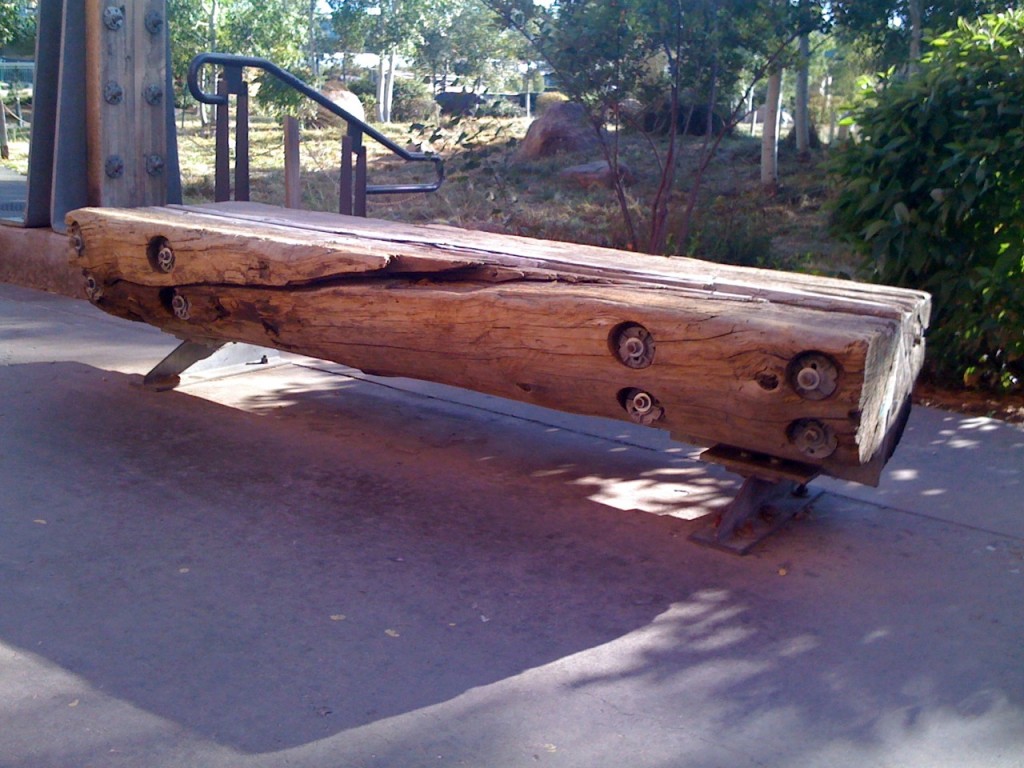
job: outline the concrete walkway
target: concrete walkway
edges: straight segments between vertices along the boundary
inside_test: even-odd
[[[9,219],[19,221],[24,220],[24,210],[26,202],[27,188],[27,178],[4,166],[0,166],[0,219]]]
[[[1024,431],[987,420],[918,409],[879,489],[819,482],[814,510],[743,559],[695,546],[686,538],[706,512],[727,501],[735,481],[659,433],[626,424],[564,415],[442,387],[372,377],[302,357],[238,366],[229,377],[192,376],[174,393],[142,390],[140,377],[177,342],[151,328],[110,318],[82,302],[0,284],[0,767],[213,768],[474,766],[935,768],[1024,767]]]

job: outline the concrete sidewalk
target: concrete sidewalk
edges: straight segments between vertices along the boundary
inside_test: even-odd
[[[21,222],[24,218],[24,211],[26,202],[28,181],[26,177],[4,166],[0,166],[0,219],[9,219]]]
[[[741,559],[687,542],[701,515],[728,501],[736,481],[654,430],[551,412],[440,386],[371,377],[334,365],[297,357],[239,366],[235,376],[191,376],[175,392],[151,393],[140,386],[141,376],[177,343],[154,329],[106,316],[83,302],[0,284],[0,766],[6,768],[125,767],[430,766],[899,767],[1024,767],[1024,431],[988,420],[918,408],[878,490],[822,480],[813,512]]]

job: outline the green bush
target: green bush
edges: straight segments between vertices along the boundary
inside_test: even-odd
[[[414,121],[430,119],[436,115],[436,104],[429,88],[421,82],[415,79],[395,78],[394,87],[391,119],[398,121]]]
[[[315,111],[315,105],[299,92],[269,73],[261,72],[256,78],[255,100],[264,111],[278,116],[286,114],[307,116]],[[293,67],[289,71],[301,80],[312,83],[312,75],[306,70],[301,68]]]
[[[499,118],[516,118],[525,116],[525,109],[508,100],[500,98],[496,98],[479,106],[476,111],[476,116]]]
[[[428,87],[419,81],[403,78],[395,78],[392,105],[392,119],[396,121],[418,121],[432,118],[435,113],[435,102]],[[358,79],[348,82],[345,87],[360,98],[368,119],[372,121],[376,112],[377,102],[376,80],[370,73]]]
[[[782,264],[778,262],[772,248],[772,240],[763,223],[752,211],[744,210],[736,205],[736,201],[716,200],[701,218],[700,223],[686,245],[686,255],[708,261],[733,265],[766,268],[782,268]]]
[[[866,93],[854,112],[860,138],[839,150],[832,166],[841,184],[834,214],[834,230],[865,253],[875,277],[883,282],[927,290],[933,294],[934,308],[929,344],[930,369],[937,374],[1001,390],[1021,388],[1024,374],[1024,11],[1014,11],[959,24],[958,28],[934,40],[917,72],[901,80],[890,76],[877,91]]]
[[[346,87],[359,98],[368,119],[372,119],[372,117],[375,113],[377,104],[376,93],[376,86],[373,78],[369,75],[364,75],[358,79],[347,82]]]

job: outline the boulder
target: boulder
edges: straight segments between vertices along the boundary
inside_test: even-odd
[[[365,122],[366,117],[363,106],[357,95],[346,88],[342,82],[337,80],[330,80],[324,86],[321,93],[354,117]],[[320,125],[339,124],[343,121],[325,108],[319,107],[317,121]]]
[[[642,122],[644,114],[644,106],[640,101],[634,98],[626,98],[619,102],[619,111],[622,121],[629,124],[637,125]]]
[[[464,116],[472,115],[485,100],[479,95],[469,92],[445,92],[437,94],[434,98],[440,109],[441,113],[445,115]]]
[[[812,119],[809,125],[809,149],[815,151],[820,150],[823,146],[817,129]],[[796,129],[794,125],[787,135],[781,142],[782,147],[788,150],[796,151]]]
[[[712,135],[718,135],[726,130],[726,122],[719,114],[710,110],[706,104],[679,104],[677,115],[677,133],[698,136],[707,134],[709,115],[710,111],[711,129]],[[667,101],[657,107],[649,109],[643,115],[643,128],[645,133],[668,133],[671,122],[671,110]]]
[[[611,189],[615,186],[615,174],[607,161],[602,160],[573,166],[564,169],[559,172],[559,177],[565,180],[570,181],[586,189],[599,187]],[[635,182],[635,177],[631,170],[626,164],[618,162],[618,175],[624,185],[629,186]]]
[[[554,155],[560,152],[583,151],[594,150],[598,144],[597,136],[583,106],[572,102],[560,102],[552,105],[531,124],[517,152],[517,160],[533,160]]]

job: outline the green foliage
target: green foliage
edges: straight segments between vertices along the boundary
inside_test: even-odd
[[[436,109],[436,104],[428,87],[415,79],[395,78],[392,111],[392,118],[399,121],[412,121],[428,119],[434,116]]]
[[[337,51],[354,52],[362,51],[375,25],[376,19],[367,13],[367,4],[359,0],[328,0],[331,11],[331,27],[336,39],[335,44]]]
[[[13,43],[23,43],[30,42],[35,32],[35,3],[28,0],[1,0],[0,5],[0,46],[6,46]]]
[[[265,57],[283,68],[290,69],[306,64],[307,20],[304,8],[290,0],[233,0],[229,3],[218,0],[223,14],[219,20],[219,49],[241,54]]]
[[[274,76],[261,71],[254,77],[254,82],[257,86],[255,90],[255,100],[266,113],[279,117],[289,115],[308,118],[316,114],[316,105],[302,94]],[[311,82],[313,78],[311,73],[303,67],[294,67],[288,70],[302,81]]]
[[[168,30],[170,37],[172,75],[174,79],[177,105],[182,106],[190,100],[185,83],[186,76],[190,62],[199,53],[212,50],[214,42],[210,40],[211,19],[198,0],[167,0]]]
[[[291,0],[167,0],[168,27],[171,40],[172,72],[176,85],[178,104],[187,103],[185,77],[190,61],[199,53],[216,51],[263,57],[284,68],[301,75],[306,64],[305,48],[309,31],[304,9]],[[295,98],[270,81],[274,78],[262,78],[260,96],[262,102],[278,112],[289,110],[296,105]],[[204,70],[204,77],[212,77],[212,68]],[[212,82],[206,82],[207,91],[212,89]]]
[[[904,80],[889,80],[876,92],[866,92],[855,116],[861,138],[838,153],[833,166],[841,184],[835,211],[835,231],[868,255],[873,274],[884,282],[931,291],[934,299],[933,329],[928,342],[933,371],[999,389],[1020,387],[1024,373],[1024,12],[1017,11],[959,24],[958,28],[934,40],[917,73]]]
[[[726,205],[716,206],[717,212],[702,219],[700,225],[687,244],[687,256],[718,263],[764,268],[779,268],[772,251],[772,239],[763,223],[749,213]]]
[[[908,60],[913,23],[909,0],[831,0],[830,7],[838,35],[844,42],[852,42],[873,60],[876,68],[884,68],[901,65]],[[986,13],[994,13],[1013,8],[1017,3],[1004,0],[930,0],[926,2],[919,0],[922,26],[933,34],[943,33],[956,26],[958,18],[974,19]]]
[[[477,91],[484,82],[492,83],[514,70],[514,64],[520,57],[522,46],[519,37],[498,26],[498,18],[479,0],[446,0],[431,5],[425,14],[415,47],[415,56],[417,64],[436,79],[438,90],[443,90],[444,83]]]
[[[346,87],[354,94],[358,96],[366,114],[369,116],[375,113],[377,104],[376,93],[376,85],[374,79],[368,74],[346,83]]]
[[[517,118],[525,115],[525,109],[514,103],[505,99],[498,98],[485,103],[479,106],[476,111],[477,116],[485,116],[495,118]]]
[[[335,30],[348,45],[355,45],[361,41],[370,50],[380,53],[388,53],[410,48],[417,40],[427,15],[433,10],[434,0],[327,0],[332,12],[332,23]]]
[[[610,119],[619,123],[625,99],[634,98],[671,117],[668,143],[659,162],[661,179],[650,201],[649,214],[640,214],[620,181],[614,188],[632,248],[657,253],[664,252],[667,243],[669,210],[682,153],[679,149],[675,122],[683,103],[703,106],[708,114],[723,106],[727,128],[708,138],[694,160],[684,218],[687,222],[695,209],[703,175],[726,131],[735,123],[744,101],[737,85],[745,73],[756,81],[772,66],[777,67],[794,36],[821,23],[820,3],[760,0],[560,0],[554,4],[529,0],[484,0],[508,27],[521,33],[556,76],[559,89],[585,107],[595,127]],[[611,167],[617,166],[618,131],[609,140],[601,134],[602,149]],[[685,224],[680,239],[687,240]]]

